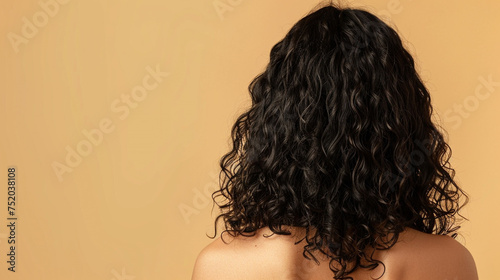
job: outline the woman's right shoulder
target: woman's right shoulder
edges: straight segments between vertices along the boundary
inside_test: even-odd
[[[398,279],[449,279],[478,280],[478,275],[477,270],[473,256],[468,249],[457,240],[450,236],[446,235],[438,235],[421,232],[411,228],[407,228],[400,236],[396,245],[391,249],[390,260],[394,265],[391,267],[395,268]]]

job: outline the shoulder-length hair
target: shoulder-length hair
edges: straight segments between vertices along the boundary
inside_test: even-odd
[[[215,221],[216,234],[218,220],[222,218],[226,233],[233,235],[252,236],[258,228],[269,227],[275,234],[291,234],[281,226],[306,228],[306,244],[303,255],[318,250],[340,265],[340,270],[330,266],[335,279],[353,279],[345,276],[360,266],[372,269],[383,263],[364,253],[366,248],[388,249],[396,243],[400,234],[407,226],[422,232],[457,237],[456,215],[469,199],[453,179],[455,171],[449,164],[451,150],[437,126],[431,119],[433,110],[429,93],[415,69],[414,59],[406,49],[396,31],[374,15],[364,10],[347,8],[342,9],[330,4],[310,12],[296,23],[281,41],[274,45],[270,52],[270,60],[265,70],[254,78],[248,87],[252,102],[251,107],[238,117],[231,131],[232,149],[220,159],[221,174],[220,189],[211,195],[221,210]],[[464,204],[459,203],[461,197],[467,198]],[[379,237],[393,237],[384,241]],[[369,265],[362,264],[361,260],[367,261]]]

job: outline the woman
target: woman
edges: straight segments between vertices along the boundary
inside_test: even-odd
[[[404,47],[396,32],[373,14],[363,10],[337,7],[330,3],[312,11],[293,26],[286,36],[272,48],[268,67],[250,83],[249,89],[253,105],[238,118],[232,129],[233,149],[220,160],[223,177],[220,189],[211,196],[222,211],[215,221],[215,237],[217,233],[217,223],[221,218],[225,228],[220,237],[204,248],[196,260],[192,280],[227,279],[400,279],[479,279],[471,253],[455,239],[458,229],[456,217],[469,198],[453,179],[455,172],[448,162],[452,151],[431,119],[432,109],[429,93],[416,72],[413,58]]]

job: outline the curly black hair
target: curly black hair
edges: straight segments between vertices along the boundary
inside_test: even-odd
[[[252,103],[251,107],[238,117],[231,131],[232,149],[220,159],[220,188],[211,195],[221,212],[215,220],[215,239],[219,219],[223,219],[224,231],[232,235],[253,236],[258,229],[268,227],[275,234],[291,235],[283,226],[306,228],[303,256],[309,258],[317,250],[329,257],[334,279],[353,279],[348,274],[360,267],[375,269],[382,262],[365,253],[365,248],[390,249],[397,241],[400,233],[407,227],[426,233],[457,236],[457,215],[468,220],[458,212],[470,199],[454,180],[455,170],[450,166],[451,149],[445,141],[441,127],[432,121],[433,110],[429,93],[418,74],[413,59],[395,30],[372,13],[361,9],[340,8],[330,2],[316,7],[293,26],[283,39],[273,46],[270,52],[270,60],[264,71],[255,77],[248,87]],[[341,269],[335,268],[332,262],[337,262]]]

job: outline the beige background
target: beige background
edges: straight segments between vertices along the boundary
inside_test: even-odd
[[[0,56],[0,120],[1,128],[0,163],[3,185],[0,189],[0,279],[137,279],[189,279],[197,253],[211,241],[204,234],[213,234],[213,219],[207,193],[215,188],[219,157],[228,150],[229,130],[234,120],[249,103],[247,85],[266,65],[271,47],[284,36],[290,27],[316,5],[317,1],[213,0],[175,1],[145,0],[139,1],[53,0],[25,1],[2,1],[0,5]],[[474,255],[481,279],[493,279],[497,276],[494,259],[498,260],[499,205],[500,113],[500,36],[500,1],[368,0],[351,2],[383,17],[406,39],[430,92],[441,123],[448,131],[458,181],[472,198],[464,213],[471,221],[464,224],[460,240]],[[17,166],[17,260],[15,273],[7,272],[7,170],[8,166]],[[85,134],[94,136],[93,144]],[[488,78],[494,83],[485,86]]]

